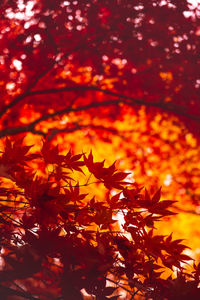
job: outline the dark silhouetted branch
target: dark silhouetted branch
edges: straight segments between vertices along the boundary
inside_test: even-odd
[[[34,297],[28,293],[24,291],[18,291],[14,289],[1,285],[0,286],[0,292],[2,296],[3,294],[9,296],[16,296],[17,298],[20,297],[27,299],[34,300],[39,300],[39,298]]]
[[[38,90],[30,92],[27,96],[41,95],[59,93],[64,92],[77,91],[92,91],[101,92],[107,95],[115,96],[117,98],[125,100],[131,100],[126,104],[130,105],[134,103],[134,104],[138,105],[142,105],[150,107],[156,107],[168,112],[171,112],[175,114],[181,115],[193,120],[200,122],[200,116],[188,113],[187,112],[187,108],[183,106],[179,105],[176,105],[172,103],[166,103],[162,101],[158,102],[148,102],[144,100],[125,95],[105,89],[100,88],[95,86],[81,86],[80,84],[80,86],[57,88],[56,88],[44,90]],[[132,103],[129,102],[131,101]]]

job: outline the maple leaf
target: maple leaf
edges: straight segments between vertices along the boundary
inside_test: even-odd
[[[104,176],[103,179],[105,187],[109,189],[114,188],[119,189],[123,189],[123,186],[129,184],[130,184],[130,182],[122,181],[131,173],[119,172],[115,172],[115,173],[107,175]]]
[[[69,151],[65,157],[63,166],[72,170],[74,170],[84,173],[82,169],[81,168],[83,165],[84,167],[84,162],[80,160],[83,155],[83,154],[74,155],[74,157],[72,154],[70,149]]]
[[[8,165],[0,164],[0,177],[3,177],[13,180],[15,179],[9,174],[10,167]]]
[[[53,174],[56,181],[60,181],[61,179],[68,182],[68,180],[72,181],[76,181],[71,177],[71,175],[69,176],[70,173],[69,172],[65,172],[63,166],[62,168],[59,164],[55,169],[54,174]]]
[[[121,199],[122,192],[120,192],[110,198],[108,197],[107,201],[111,208],[114,209],[118,209],[123,207],[122,198]]]
[[[80,192],[79,183],[77,182],[76,186],[73,187],[70,183],[69,185],[69,189],[66,189],[64,190],[66,197],[68,199],[69,203],[70,201],[76,203],[76,202],[78,203],[82,202],[82,200],[89,194],[80,194]]]
[[[50,141],[46,140],[44,141],[43,142],[43,146],[41,150],[42,155],[45,162],[51,164],[58,164],[63,161],[64,161],[64,155],[60,155],[59,152],[58,145],[54,147],[52,147]]]
[[[123,190],[123,194],[125,198],[123,199],[125,204],[129,207],[141,207],[140,203],[142,203],[138,200],[141,200],[143,196],[142,195],[141,193],[140,195],[140,191],[144,188],[142,187],[134,186],[136,187],[132,189],[128,189],[126,186]]]
[[[93,158],[92,151],[90,151],[90,155],[89,153],[88,158],[84,155],[84,162],[90,172],[98,179],[102,179],[102,178],[104,175],[104,162],[105,160],[101,161],[103,162],[98,162],[94,163]]]
[[[194,271],[192,272],[193,274],[194,279],[198,282],[200,279],[200,261],[197,265],[194,261],[193,266]]]
[[[146,251],[148,255],[152,255],[156,260],[158,257],[162,258],[163,256],[162,252],[163,248],[164,238],[166,236],[162,235],[153,235],[153,229],[151,229],[147,234],[145,231],[144,240],[144,245],[145,251]]]
[[[164,216],[177,214],[166,209],[167,208],[171,206],[177,201],[167,200],[160,201],[161,193],[161,188],[154,194],[155,195],[151,198],[147,190],[145,189],[144,199],[141,199],[139,202],[140,207],[147,208],[149,212],[153,213],[154,214],[162,215]]]
[[[90,172],[98,179],[102,180],[106,188],[111,189],[111,188],[122,189],[123,187],[123,185],[126,185],[130,183],[128,182],[122,181],[131,173],[119,172],[118,173],[115,167],[115,162],[109,167],[108,168],[104,167],[104,161],[94,163],[93,158],[92,151],[91,151],[87,159],[85,155],[84,156],[84,161]]]
[[[12,143],[10,139],[6,138],[4,152],[1,158],[2,163],[10,165],[19,164],[26,165],[26,160],[32,159],[37,157],[37,155],[33,156],[30,156],[26,155],[28,151],[32,148],[33,145],[28,146],[24,145],[23,147],[23,140],[24,138],[17,140]]]

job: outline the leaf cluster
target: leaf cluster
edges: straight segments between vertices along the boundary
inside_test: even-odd
[[[23,146],[23,139],[14,142],[7,139],[5,145],[5,150],[1,152],[0,163],[2,167],[0,191],[0,209],[1,255],[2,261],[0,273],[0,290],[5,300],[14,295],[27,299],[59,299],[82,299],[86,293],[100,300],[107,299],[118,299],[121,292],[125,291],[132,300],[137,295],[155,299],[177,299],[181,294],[183,300],[192,295],[192,299],[198,299],[200,294],[198,287],[199,281],[199,266],[195,265],[193,273],[188,274],[182,264],[192,259],[183,252],[187,247],[179,240],[173,240],[171,235],[167,236],[157,235],[155,229],[155,223],[164,217],[174,214],[170,209],[174,201],[160,200],[161,194],[160,189],[152,196],[137,185],[124,181],[128,173],[117,170],[114,163],[108,167],[104,167],[104,162],[94,162],[92,151],[88,156],[84,154],[73,155],[70,150],[66,155],[60,154],[57,146],[51,146],[48,141],[44,141],[41,151],[37,153],[28,154],[32,146]],[[97,179],[97,184],[93,183],[95,189],[99,184],[103,184],[107,191],[107,197],[102,200],[87,193],[87,187],[92,176]],[[171,276],[166,279],[161,275],[167,268],[172,270],[177,269],[177,276]],[[80,184],[75,178],[76,171],[80,173],[86,178],[90,174],[85,184]],[[39,175],[31,164],[35,160],[44,172]],[[122,216],[124,220],[123,225],[117,226],[116,214]]]

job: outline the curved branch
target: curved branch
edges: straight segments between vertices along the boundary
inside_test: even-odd
[[[33,82],[27,89],[24,93],[18,96],[12,101],[3,108],[1,112],[0,110],[0,118],[11,108],[15,106],[17,104],[22,100],[31,94],[31,91],[36,85],[40,80],[42,78],[46,75],[52,70],[55,65],[57,65],[70,55],[83,48],[85,42],[88,42],[88,37],[86,34],[75,47],[66,53],[65,53],[59,57],[55,58],[53,62],[42,72],[39,74]],[[91,43],[95,41],[96,41],[96,46],[98,46],[105,37],[105,33],[104,35],[100,34],[102,35],[97,35],[94,40],[91,39],[90,41]],[[90,46],[90,44],[86,44],[86,47]]]
[[[0,110],[0,118],[11,108],[15,106],[17,104],[22,100],[31,94],[31,91],[36,85],[40,80],[42,78],[46,75],[52,70],[55,65],[59,64],[62,60],[66,58],[71,54],[82,48],[83,44],[83,43],[87,38],[88,37],[84,37],[80,43],[71,51],[68,52],[64,54],[59,58],[54,60],[44,71],[39,74],[33,82],[27,89],[24,93],[18,96],[12,101],[3,108],[1,112]]]
[[[115,96],[116,97],[120,99],[133,101],[135,105],[142,105],[151,107],[151,106],[159,108],[168,112],[172,112],[172,113],[184,116],[196,121],[200,122],[200,117],[196,115],[188,113],[187,112],[187,107],[183,106],[176,105],[172,103],[158,102],[147,102],[147,101],[122,94],[105,89],[100,88],[96,86],[80,86],[82,85],[71,87],[55,88],[44,90],[38,90],[30,92],[27,96],[42,95],[48,94],[52,94],[64,92],[77,91],[92,91],[101,92],[107,95]],[[131,105],[130,104],[129,101],[127,104]]]
[[[20,297],[22,297],[26,299],[35,300],[39,300],[39,298],[36,298],[31,295],[28,293],[24,291],[18,291],[13,289],[9,287],[3,286],[5,285],[0,285],[0,290],[2,293],[6,293],[8,297],[9,295],[12,296],[17,296],[17,298]]]
[[[35,127],[38,123],[52,118],[60,115],[67,114],[71,112],[77,112],[89,110],[95,108],[111,106],[113,105],[116,106],[123,104],[130,106],[141,105],[152,106],[160,108],[164,110],[167,110],[176,114],[183,115],[196,120],[200,122],[200,117],[191,115],[185,112],[185,108],[181,111],[177,105],[167,104],[166,107],[164,103],[158,102],[148,102],[116,93],[109,90],[102,89],[94,86],[77,86],[73,87],[68,87],[56,89],[42,90],[35,91],[29,92],[26,96],[42,95],[43,94],[57,93],[69,91],[89,91],[91,90],[100,92],[117,97],[119,99],[104,100],[106,101],[92,103],[78,107],[71,107],[71,106],[53,113],[46,114],[37,119],[29,124],[22,126],[4,129],[5,130],[0,131],[0,138],[17,134],[21,133],[30,132],[41,135],[45,137],[46,133],[36,130]],[[65,129],[65,132],[72,132],[81,128]],[[86,126],[89,127],[89,125]]]
[[[106,131],[119,136],[122,138],[124,137],[120,134],[121,131],[116,130],[115,128],[109,127],[105,127],[101,125],[87,124],[82,124],[74,123],[75,127],[71,128],[60,128],[62,129],[53,128],[52,127],[51,132],[48,136],[49,141],[50,140],[56,135],[60,133],[71,133],[80,130],[84,129],[89,128],[96,130],[101,130]],[[10,136],[21,133],[30,132],[34,134],[40,135],[46,138],[48,134],[39,130],[35,130],[32,125],[33,123],[30,124],[26,126],[23,126],[15,127],[3,130],[0,133],[0,138],[7,136]],[[126,131],[121,132],[123,133]]]
[[[77,125],[73,128],[69,129],[65,128],[61,129],[56,129],[56,128],[52,130],[52,131],[48,136],[48,140],[50,140],[54,138],[54,136],[60,133],[71,133],[80,130],[90,128],[88,129],[101,130],[106,131],[111,133],[112,134],[120,136],[122,139],[123,137],[120,133],[122,132],[115,129],[116,128],[109,127],[105,127],[101,125],[88,124],[84,125],[80,124],[74,124]],[[124,134],[124,131],[123,132]]]
[[[175,205],[173,207],[175,208],[178,213],[183,213],[190,214],[198,216],[200,216],[200,213],[194,210],[195,209],[186,210],[188,209],[183,209]]]
[[[117,105],[120,103],[124,103],[122,101],[110,100],[111,101],[106,101],[99,103],[93,103],[79,107],[75,108],[70,107],[65,109],[60,110],[56,112],[44,115],[43,116],[28,124],[24,126],[15,127],[2,130],[1,132],[0,130],[0,138],[7,136],[13,135],[21,133],[30,132],[38,134],[38,133],[43,135],[44,136],[45,134],[41,132],[35,131],[35,126],[39,123],[43,121],[47,120],[56,116],[62,115],[66,113],[82,111],[88,110],[93,108],[97,108],[102,106]]]
[[[31,132],[31,133],[41,135],[45,137],[47,135],[44,132],[37,130],[36,131],[32,125],[32,123],[29,124],[24,126],[22,126],[14,127],[5,129],[0,131],[0,138],[6,137],[7,136],[11,136],[22,133]]]

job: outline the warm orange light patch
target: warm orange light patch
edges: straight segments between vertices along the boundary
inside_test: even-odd
[[[160,77],[161,77],[163,81],[170,82],[173,80],[173,74],[170,72],[160,72]]]

